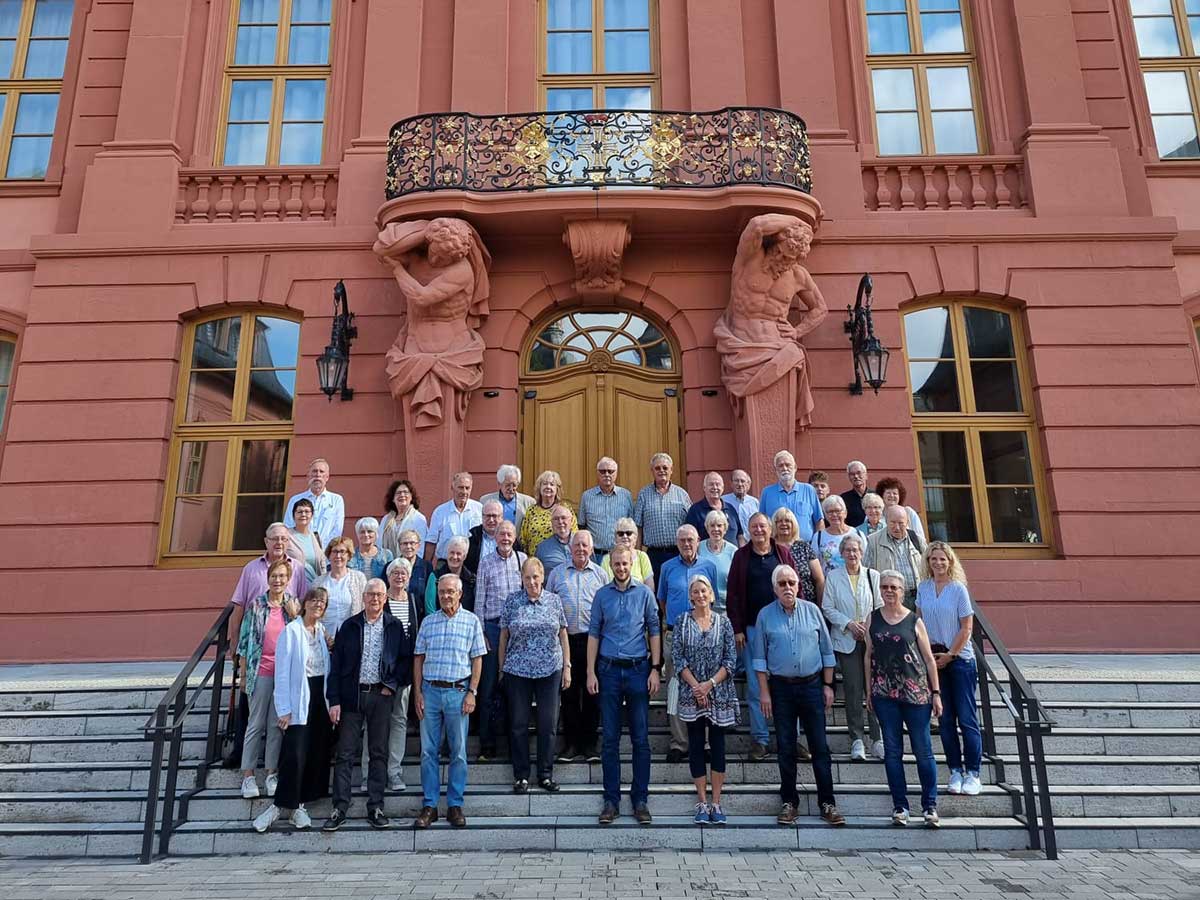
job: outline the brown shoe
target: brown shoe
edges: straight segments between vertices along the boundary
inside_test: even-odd
[[[777,823],[781,825],[794,825],[798,815],[796,805],[784,802],[780,812],[777,816]]]
[[[834,804],[827,803],[821,805],[821,818],[832,826],[844,826],[847,822]]]
[[[438,811],[436,807],[424,806],[414,821],[413,827],[417,829],[428,829],[430,825],[438,820]]]
[[[649,825],[652,821],[652,816],[646,804],[638,804],[634,809],[634,817],[639,825]]]
[[[612,823],[618,815],[618,809],[614,806],[610,804],[605,804],[598,818],[598,822],[602,825],[608,825]]]
[[[465,827],[467,823],[462,807],[448,807],[446,818],[450,825],[456,827]]]
[[[799,743],[797,746],[797,757],[798,761],[809,762],[812,760],[812,755],[808,747]]]
[[[765,760],[768,750],[766,744],[753,743],[748,754],[748,760],[752,762],[759,762]]]

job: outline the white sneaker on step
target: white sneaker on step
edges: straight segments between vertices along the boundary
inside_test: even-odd
[[[864,743],[861,739],[855,739],[852,744],[849,753],[851,761],[866,761],[866,753]]]
[[[885,751],[884,742],[881,740],[876,740],[872,746],[872,753],[876,759],[883,760],[885,757]]]
[[[265,782],[265,792],[268,797],[274,797],[276,792],[278,781],[278,775],[274,773],[266,775]]]
[[[963,790],[964,777],[962,772],[956,770],[951,773],[947,788],[948,794],[961,794]]]
[[[277,821],[280,815],[280,809],[273,804],[268,807],[257,817],[253,821],[253,827],[259,833],[265,833],[275,821]]]
[[[979,778],[977,774],[967,773],[963,780],[962,787],[962,792],[967,795],[977,795],[981,793],[982,786]]]
[[[290,818],[291,824],[298,830],[302,830],[310,828],[312,823],[311,818],[302,804],[292,814]]]
[[[254,776],[244,776],[241,786],[241,796],[245,799],[254,799],[260,797],[260,791]]]

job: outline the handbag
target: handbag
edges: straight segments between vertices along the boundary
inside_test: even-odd
[[[667,712],[669,716],[675,716],[678,714],[679,686],[679,677],[677,673],[672,675],[668,683],[667,692]]]
[[[235,664],[233,671],[230,688],[230,697],[225,726],[221,741],[220,754],[222,767],[228,769],[238,768],[241,763],[241,749],[238,739],[238,731],[240,707],[238,700],[238,668]]]

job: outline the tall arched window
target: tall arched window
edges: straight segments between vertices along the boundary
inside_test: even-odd
[[[1010,310],[978,301],[944,301],[903,312],[903,326],[920,482],[929,536],[956,544],[1049,550],[1048,511],[1038,452],[1037,435],[1020,321]]]
[[[168,476],[168,488],[159,553],[164,560],[224,561],[226,557],[261,551],[264,527],[283,516],[289,448],[292,432],[300,324],[277,315],[245,312],[192,323],[186,331]]]

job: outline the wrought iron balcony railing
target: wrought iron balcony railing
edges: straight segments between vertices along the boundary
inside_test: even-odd
[[[482,116],[460,113],[430,114],[403,119],[390,129],[386,190],[388,200],[419,192],[451,190],[478,192],[510,192],[556,188],[630,187],[707,189],[743,185],[777,186],[812,193],[812,171],[805,123],[797,115],[773,108],[733,107],[707,112],[581,110]]]

